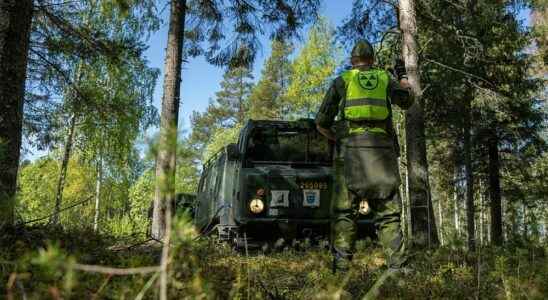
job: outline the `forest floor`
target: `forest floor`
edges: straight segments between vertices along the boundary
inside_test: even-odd
[[[383,272],[384,259],[381,250],[369,243],[361,242],[350,272],[332,274],[330,267],[332,258],[328,250],[317,247],[288,248],[268,253],[245,253],[234,251],[228,244],[220,244],[212,239],[197,239],[192,229],[183,223],[174,234],[169,271],[169,296],[174,299],[360,299]],[[59,228],[38,226],[12,229],[0,236],[0,274],[4,291],[0,293],[0,298],[15,299],[156,299],[158,291],[158,273],[127,275],[102,274],[92,270],[84,270],[85,266],[98,265],[119,268],[158,266],[160,258],[161,246],[149,243],[139,244],[135,237],[126,239],[85,231],[66,231]],[[458,246],[416,252],[410,264],[411,272],[387,280],[381,289],[381,299],[546,299],[548,295],[548,263],[547,246],[515,243],[504,248],[481,248],[471,255]]]

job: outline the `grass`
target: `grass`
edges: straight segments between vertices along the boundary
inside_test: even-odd
[[[248,256],[212,239],[197,239],[192,228],[184,220],[175,226],[169,276],[169,297],[175,299],[360,299],[383,272],[384,257],[380,249],[371,244],[362,243],[349,272],[344,274],[332,274],[330,268],[331,256],[327,250],[320,248],[296,249],[290,248],[270,253],[253,253]],[[28,227],[8,230],[0,237],[0,273],[5,290],[0,295],[13,299],[155,299],[157,295],[157,273],[120,276],[85,272],[76,269],[77,264],[101,265],[122,268],[159,265],[161,246],[149,243],[127,247],[139,241],[125,240],[121,246],[119,239],[112,236],[95,234],[91,231],[67,231],[60,228]],[[461,249],[447,247],[415,252],[410,264],[412,272],[388,280],[381,289],[381,299],[545,299],[548,295],[548,262],[545,246],[523,243],[509,245],[505,248],[483,248],[473,255]]]

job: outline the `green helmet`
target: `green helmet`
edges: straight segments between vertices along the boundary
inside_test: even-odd
[[[355,45],[352,50],[351,55],[353,57],[374,58],[374,50],[372,46],[368,41],[364,40],[359,40]]]

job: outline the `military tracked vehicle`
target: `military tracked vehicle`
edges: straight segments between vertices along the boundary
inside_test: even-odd
[[[332,164],[334,146],[316,130],[313,120],[303,119],[296,121],[263,121],[251,120],[241,130],[237,144],[230,144],[217,153],[204,165],[198,188],[194,213],[194,223],[204,233],[218,233],[221,239],[238,242],[263,241],[282,237],[287,240],[314,235],[324,235],[329,232],[330,212],[330,201],[333,193]],[[364,218],[359,222],[363,225],[370,223],[368,219]]]

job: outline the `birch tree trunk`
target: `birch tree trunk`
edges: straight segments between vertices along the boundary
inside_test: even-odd
[[[430,189],[428,179],[428,168],[426,154],[425,127],[422,94],[419,73],[417,45],[416,37],[417,31],[415,13],[415,4],[414,0],[399,0],[399,15],[400,27],[403,34],[402,52],[406,67],[409,82],[411,86],[415,99],[415,103],[406,113],[406,145],[407,171],[409,183],[412,233],[412,237],[413,243],[419,246],[437,246],[438,240],[433,209],[430,197]]]
[[[458,237],[460,236],[460,229],[459,212],[458,197],[459,199],[458,187],[457,183],[458,175],[456,171],[455,170],[454,179],[454,188],[453,199],[454,207],[453,209],[454,227],[457,238]]]
[[[0,227],[13,224],[14,218],[15,197],[22,136],[23,109],[30,31],[32,20],[33,0],[1,0],[0,5],[0,125]]]
[[[489,187],[491,211],[491,242],[496,245],[502,245],[503,241],[502,214],[501,188],[500,185],[500,167],[498,147],[498,139],[495,132],[492,132],[488,142],[489,168]]]
[[[73,113],[69,120],[69,130],[66,138],[59,176],[57,184],[55,205],[53,214],[51,219],[51,223],[55,225],[59,223],[60,215],[60,211],[62,202],[62,198],[65,184],[67,171],[73,144],[76,120],[76,115]]]
[[[168,39],[165,62],[164,73],[165,71],[162,103],[159,146],[156,161],[156,179],[153,214],[151,233],[154,238],[159,240],[164,237],[167,223],[166,216],[166,211],[172,200],[175,196],[175,177],[176,161],[177,133],[180,98],[182,56],[186,1],[184,0],[171,0]]]

